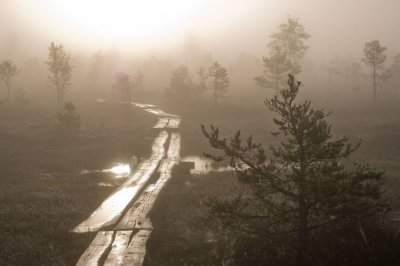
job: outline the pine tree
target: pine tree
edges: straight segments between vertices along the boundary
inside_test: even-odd
[[[230,165],[235,168],[239,182],[247,186],[252,192],[228,200],[213,199],[209,201],[210,212],[223,221],[226,225],[246,233],[256,238],[268,239],[274,247],[285,243],[295,243],[295,259],[297,265],[310,265],[309,248],[312,232],[336,225],[344,221],[360,225],[364,222],[384,212],[388,206],[383,197],[382,186],[384,182],[383,172],[366,165],[355,164],[354,169],[346,169],[341,162],[358,148],[359,144],[351,145],[346,137],[334,139],[331,132],[331,126],[326,119],[328,115],[323,109],[313,109],[309,100],[298,104],[296,100],[301,84],[295,81],[294,75],[289,75],[288,86],[272,98],[265,101],[266,106],[278,116],[273,120],[278,129],[273,135],[283,137],[280,145],[271,147],[273,158],[268,158],[262,145],[254,142],[251,136],[244,142],[239,130],[230,141],[221,137],[218,128],[211,126],[209,132],[202,124],[202,130],[212,147],[222,151],[222,155],[206,155],[218,161],[228,160]]]
[[[376,103],[377,87],[377,78],[378,80],[380,74],[384,73],[384,67],[383,65],[386,60],[386,55],[383,53],[388,49],[385,47],[381,46],[378,40],[373,40],[373,41],[365,43],[364,52],[362,60],[365,64],[371,67],[371,71],[373,87],[373,102]]]
[[[256,77],[255,80],[258,86],[265,88],[275,88],[277,94],[279,92],[282,81],[286,79],[287,75],[291,69],[291,66],[289,61],[287,58],[286,54],[282,52],[279,48],[273,50],[271,56],[263,57],[264,67],[264,75]]]
[[[255,78],[256,84],[263,88],[275,88],[277,94],[280,89],[280,84],[286,80],[287,74],[291,73],[293,74],[297,74],[301,72],[301,68],[300,61],[304,56],[309,47],[304,43],[311,37],[305,30],[303,25],[295,18],[289,16],[287,22],[279,25],[279,31],[272,34],[271,36],[271,40],[268,44],[269,52],[269,56],[263,57],[264,67],[264,74]]]
[[[211,79],[211,83],[210,88],[213,92],[214,100],[216,105],[218,105],[218,100],[219,94],[227,92],[226,91],[230,84],[227,70],[223,67],[217,62],[215,62],[208,70],[208,75]]]
[[[300,61],[304,56],[309,47],[304,43],[311,37],[305,30],[304,26],[300,23],[298,18],[295,18],[288,16],[287,22],[279,25],[279,31],[272,34],[271,37],[271,41],[267,46],[273,51],[279,49],[282,54],[284,54],[289,62],[290,68],[290,72],[293,74],[297,74],[301,72],[301,68]]]

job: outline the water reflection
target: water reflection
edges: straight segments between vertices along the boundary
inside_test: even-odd
[[[104,172],[109,172],[115,174],[116,179],[117,178],[120,178],[129,177],[129,176],[131,172],[131,168],[129,164],[119,164],[109,169],[105,169],[101,171]]]
[[[116,185],[109,183],[101,182],[97,184],[98,186],[103,187],[113,187]]]
[[[232,171],[235,169],[229,166],[218,166],[213,160],[200,156],[187,156],[182,159],[183,162],[193,162],[194,164],[194,168],[190,170],[190,173],[194,175],[202,175],[207,174],[211,172],[219,172]]]
[[[134,174],[129,178],[111,195],[84,221],[72,230],[74,232],[82,232],[97,231],[102,227],[110,225],[119,219],[123,211],[126,207],[145,185],[148,181],[165,154],[164,146],[168,137],[168,133],[165,131],[161,131],[158,137],[154,141],[152,148],[152,154],[150,158],[139,164]],[[119,171],[125,167],[118,167]]]
[[[101,173],[109,173],[113,174],[115,178],[126,178],[130,176],[139,163],[139,159],[135,156],[132,156],[132,158],[131,163],[127,164],[128,163],[118,163],[111,167],[111,168],[100,170],[89,170],[85,169],[80,172],[80,174]]]

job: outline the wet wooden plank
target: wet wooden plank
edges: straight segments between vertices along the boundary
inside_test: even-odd
[[[139,230],[133,237],[127,248],[124,253],[123,258],[123,263],[120,265],[129,265],[140,266],[144,263],[143,262],[146,252],[146,244],[148,239],[149,239],[151,232],[150,230]]]
[[[170,118],[162,117],[164,118],[159,118],[158,122],[157,123],[153,128],[164,128],[168,125],[170,120],[168,119]]]
[[[144,109],[144,110],[155,115],[166,117],[178,117],[178,116],[171,114],[165,112],[157,108],[148,108]]]
[[[147,223],[145,223],[144,218],[146,217],[147,213],[145,209],[145,207],[149,198],[151,194],[150,192],[146,192],[141,195],[139,199],[138,198],[132,207],[131,207],[118,224],[114,229],[115,230],[127,230],[134,229],[138,223],[143,226],[146,226],[146,229],[152,229],[152,228],[151,224]]]
[[[99,260],[100,260],[104,253],[110,246],[112,242],[114,233],[113,231],[99,231],[96,236],[92,242],[80,258],[77,264],[77,266],[89,266],[93,265],[94,266],[99,264]]]
[[[127,212],[118,224],[114,229],[115,230],[149,229],[152,229],[152,225],[150,220],[148,218],[148,214],[152,208],[161,190],[167,182],[171,177],[172,169],[175,164],[179,163],[180,139],[180,135],[177,133],[172,133],[167,158],[163,159],[158,170],[160,172],[160,176],[158,180],[153,184],[148,185],[148,186],[141,196],[137,199],[133,205]]]
[[[156,106],[151,104],[146,104],[134,103],[130,103],[133,104],[137,107],[143,108],[147,108],[154,107]]]
[[[115,265],[121,265],[122,261],[124,260],[123,255],[129,244],[131,236],[133,232],[134,231],[118,231],[116,232],[114,240],[111,246],[111,249],[104,263],[104,265],[110,266]]]
[[[152,147],[153,152],[150,158],[140,165],[134,175],[127,180],[92,213],[89,218],[84,221],[72,230],[74,232],[80,233],[99,230],[103,227],[114,224],[121,216],[123,212],[131,201],[137,196],[139,191],[146,185],[162,159],[165,155],[164,143],[165,143],[169,134],[163,130],[155,140]]]
[[[167,125],[165,126],[168,128],[178,128],[181,122],[181,119],[179,118],[170,118]]]

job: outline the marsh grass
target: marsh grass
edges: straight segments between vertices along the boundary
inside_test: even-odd
[[[78,136],[70,138],[58,135],[54,127],[56,122],[54,110],[33,108],[23,111],[11,108],[2,110],[0,114],[0,230],[0,265],[74,265],[94,237],[95,233],[83,234],[69,233],[71,229],[84,220],[124,179],[116,179],[111,173],[95,172],[83,175],[79,172],[84,169],[95,170],[107,168],[118,162],[129,163],[133,155],[140,157],[147,156],[150,152],[151,139],[155,133],[151,131],[151,126],[155,119],[143,112],[128,111],[124,106],[108,104],[104,105],[86,104],[84,111],[78,107],[78,111],[83,113],[82,118],[83,126]],[[99,186],[99,183],[113,184],[113,186]]]

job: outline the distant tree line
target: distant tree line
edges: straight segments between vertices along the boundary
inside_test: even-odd
[[[165,95],[170,98],[188,100],[198,96],[206,92],[207,90],[211,92],[215,105],[218,105],[219,100],[224,93],[226,93],[230,83],[227,69],[221,65],[217,61],[206,70],[204,67],[199,68],[196,73],[196,78],[193,79],[187,67],[183,66],[180,66],[172,72],[168,85],[165,89]]]

